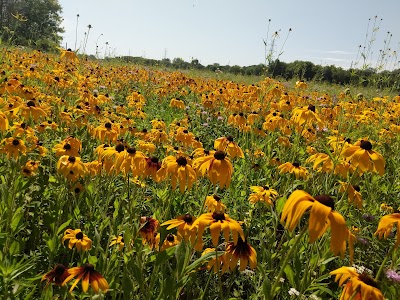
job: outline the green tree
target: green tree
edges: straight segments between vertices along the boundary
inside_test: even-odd
[[[43,50],[51,50],[56,48],[59,44],[61,40],[60,33],[64,32],[61,26],[62,19],[61,17],[62,7],[57,0],[0,0],[0,10],[1,14],[0,27],[0,34],[3,40],[12,44],[30,46]]]

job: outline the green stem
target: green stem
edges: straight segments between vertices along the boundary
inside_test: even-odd
[[[390,249],[383,261],[375,277],[375,280],[378,281],[380,276],[382,273],[386,263],[390,256],[391,257],[393,253],[393,252],[396,248],[396,244],[393,244],[393,245]]]
[[[297,246],[301,240],[302,236],[304,235],[308,228],[308,226],[305,226],[296,238],[294,243],[289,251],[286,256],[282,264],[279,272],[277,276],[276,277],[271,289],[271,293],[268,298],[270,300],[274,299],[275,293],[275,291],[277,288],[281,278],[284,272],[284,270],[291,257],[296,250]]]

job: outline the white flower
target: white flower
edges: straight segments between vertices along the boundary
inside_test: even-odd
[[[294,295],[299,296],[300,294],[301,293],[294,288],[290,288],[288,292],[290,296],[291,294],[291,296]]]

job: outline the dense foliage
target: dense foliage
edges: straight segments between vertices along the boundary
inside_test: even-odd
[[[61,14],[62,8],[57,0],[0,0],[0,38],[6,43],[16,45],[29,46],[36,49],[47,50],[53,50],[57,48],[61,40],[60,33],[64,32],[61,26]]]

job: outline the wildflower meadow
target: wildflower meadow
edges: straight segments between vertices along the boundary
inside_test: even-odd
[[[62,48],[59,55],[15,48],[0,48],[0,89],[0,294],[2,299],[352,299],[372,300],[399,299],[400,191],[399,166],[400,96],[391,92],[348,86],[320,85],[310,82],[281,82],[267,77],[251,83],[225,78],[223,74],[179,72],[155,67],[147,68],[121,62],[87,58]]]

